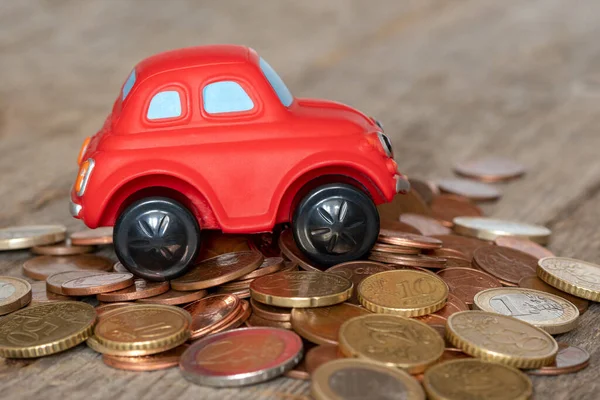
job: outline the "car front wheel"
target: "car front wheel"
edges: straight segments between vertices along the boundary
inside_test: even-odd
[[[328,266],[361,258],[371,249],[377,239],[379,231],[379,215],[373,201],[362,191],[348,184],[337,183],[320,186],[314,189],[300,201],[294,213],[292,221],[292,228],[297,246],[307,257],[324,266]]]
[[[200,230],[197,221],[190,211],[179,203],[169,198],[157,197],[153,197],[140,200],[130,205],[119,217],[115,224],[113,240],[116,254],[123,265],[134,274],[148,280],[159,281],[172,279],[184,274],[195,258],[199,249]]]

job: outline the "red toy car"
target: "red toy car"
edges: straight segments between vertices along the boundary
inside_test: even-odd
[[[226,233],[254,233],[271,231],[275,224],[290,222],[298,247],[310,258],[325,266],[360,258],[368,252],[378,237],[379,218],[375,204],[391,201],[395,194],[409,190],[408,182],[397,170],[390,142],[377,121],[348,106],[330,101],[294,98],[277,73],[253,50],[243,46],[219,45],[180,49],[152,56],[139,63],[126,80],[109,116],[98,133],[85,140],[79,155],[80,170],[71,195],[70,213],[91,228],[114,225],[114,242],[116,254],[122,263],[135,274],[151,280],[171,279],[184,273],[198,253],[200,229],[220,229]]]

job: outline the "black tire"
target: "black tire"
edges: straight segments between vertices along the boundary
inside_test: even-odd
[[[362,191],[348,184],[336,183],[321,186],[314,189],[300,201],[294,213],[292,221],[292,229],[297,246],[308,258],[324,266],[329,266],[344,262],[360,259],[372,248],[377,239],[379,232],[379,215],[373,201]]]
[[[181,204],[168,198],[152,197],[140,200],[132,204],[119,216],[114,228],[113,240],[116,254],[121,263],[132,273],[145,279],[155,281],[162,281],[172,279],[184,274],[197,255],[199,248],[200,229],[194,216]]]

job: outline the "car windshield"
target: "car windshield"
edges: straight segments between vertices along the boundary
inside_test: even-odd
[[[283,81],[280,77],[270,65],[261,57],[259,62],[261,70],[268,81],[276,93],[279,99],[284,106],[288,107],[293,101],[293,97],[291,93]]]

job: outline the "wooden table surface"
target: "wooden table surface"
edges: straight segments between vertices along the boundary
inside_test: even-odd
[[[150,54],[173,48],[210,43],[238,43],[252,46],[278,70],[296,96],[328,98],[350,104],[381,120],[393,141],[399,168],[410,176],[435,179],[451,176],[453,162],[488,154],[511,157],[529,166],[526,178],[501,186],[504,196],[497,204],[484,208],[489,215],[542,224],[554,230],[550,248],[557,254],[600,263],[600,132],[600,2],[593,0],[570,2],[562,0],[421,0],[407,1],[391,0],[217,1],[19,0],[0,3],[0,225],[63,223],[72,231],[82,227],[67,211],[68,193],[76,173],[75,157],[84,138],[98,130],[132,65]],[[305,399],[309,393],[308,383],[284,378],[248,388],[215,390],[188,383],[176,369],[136,374],[109,368],[102,363],[99,355],[82,345],[66,353],[31,361],[0,360],[0,396],[4,399],[40,398],[47,399],[170,399],[174,398],[229,399]],[[591,366],[575,375],[533,378],[537,399],[598,399],[600,390],[598,344],[600,307],[593,305],[582,317],[579,329],[558,338],[584,348],[592,354]],[[20,276],[22,261],[31,256],[24,251],[0,253],[0,273]]]

